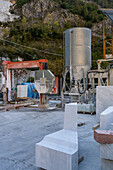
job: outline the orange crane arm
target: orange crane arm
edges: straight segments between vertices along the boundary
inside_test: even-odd
[[[7,61],[3,61],[4,70],[4,74],[6,78],[6,70],[9,69],[16,69],[31,68],[40,68],[40,70],[43,70],[43,63],[48,63],[48,60],[46,59],[42,59],[38,60],[26,61],[15,62]]]
[[[47,63],[49,61],[45,59],[41,59],[43,60],[39,60],[25,61],[17,62],[3,61],[3,65],[7,67],[7,69],[13,69],[28,68],[34,68],[38,67],[41,68],[41,64],[43,63]]]

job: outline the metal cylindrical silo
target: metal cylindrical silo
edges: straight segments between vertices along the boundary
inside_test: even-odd
[[[84,72],[83,74],[87,74],[85,73],[90,69],[91,65],[91,30],[87,28],[81,27],[76,27],[78,28],[73,28],[69,29],[64,32],[65,36],[65,67],[70,67],[71,70],[72,68],[72,76],[75,77],[77,78],[75,79],[82,78],[82,75],[80,72]],[[77,74],[78,71],[79,73]]]

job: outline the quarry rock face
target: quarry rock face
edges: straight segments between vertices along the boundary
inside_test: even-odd
[[[29,3],[25,4],[22,8],[22,14],[27,17],[31,17],[36,18],[34,17],[38,18],[37,17],[42,19],[46,15],[49,10],[56,10],[54,9],[58,7],[58,5],[50,0],[34,0]]]
[[[15,17],[16,18],[19,17],[14,14],[12,14],[9,12],[10,6],[13,4],[7,0],[0,0],[0,22],[4,22],[13,21]]]
[[[53,25],[54,23],[58,24],[62,27],[66,22],[73,23],[74,27],[77,23],[78,25],[81,19],[82,24],[83,23],[87,22],[83,20],[83,18],[77,15],[75,15],[69,12],[69,10],[65,9],[61,9],[58,3],[56,3],[51,0],[32,0],[31,2],[27,3],[21,7],[23,8],[21,9],[14,9],[14,13],[17,14],[22,15],[28,18],[35,18],[43,20],[44,24],[48,24]]]

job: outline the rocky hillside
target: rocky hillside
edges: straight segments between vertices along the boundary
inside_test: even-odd
[[[60,0],[17,0],[17,2],[12,8],[12,13],[23,16],[29,19],[33,19],[42,20],[44,24],[51,24],[51,26],[55,23],[57,22],[61,27],[64,27],[64,25],[70,25],[71,27],[76,26],[84,26],[88,27],[97,32],[100,28],[102,24],[102,17],[103,17],[102,13],[99,9],[102,7],[98,5],[98,3],[102,5],[101,3],[102,2],[98,0],[98,2],[96,3],[92,2],[93,0],[92,1],[72,0],[64,0],[66,1]],[[27,3],[24,2],[28,1],[27,2]]]
[[[27,3],[20,7],[18,7],[18,4],[15,4],[12,8],[12,12],[18,15],[21,15],[29,19],[35,19],[42,20],[44,24],[49,24],[53,25],[56,21],[62,28],[65,23],[69,22],[73,25],[79,25],[80,23],[84,25],[87,22],[81,16],[76,14],[76,15],[71,13],[68,9],[65,9],[61,8],[59,4],[51,0],[34,0]]]

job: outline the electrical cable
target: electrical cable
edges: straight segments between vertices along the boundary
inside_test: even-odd
[[[28,53],[23,50],[21,50],[11,45],[8,45],[11,47],[17,50],[18,51],[23,52],[30,56],[30,57],[34,57],[32,55]]]
[[[87,88],[87,79],[85,79],[85,87],[84,91],[81,92],[80,89],[80,80],[77,81],[78,88],[78,92],[81,94],[84,94],[86,92]]]
[[[10,43],[15,45],[22,46],[22,47],[34,50],[42,52],[47,54],[59,56],[63,56],[63,55],[55,53],[49,52],[44,50],[40,50],[35,48],[23,45],[9,41],[4,39],[0,38],[0,40],[5,42]]]

